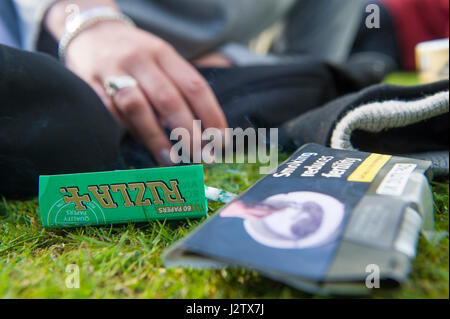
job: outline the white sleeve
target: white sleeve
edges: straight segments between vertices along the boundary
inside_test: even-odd
[[[17,13],[18,17],[19,29],[21,37],[21,48],[27,50],[32,51],[36,50],[38,38],[40,33],[43,20],[47,10],[52,4],[59,0],[13,0]]]

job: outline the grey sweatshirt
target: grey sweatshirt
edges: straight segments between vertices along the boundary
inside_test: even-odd
[[[234,42],[243,43],[249,40],[264,29],[282,18],[291,8],[297,0],[115,0],[124,13],[131,17],[137,25],[170,42],[185,58],[192,58]],[[35,50],[37,41],[44,16],[49,6],[57,0],[13,0],[18,13],[23,48],[29,50]]]

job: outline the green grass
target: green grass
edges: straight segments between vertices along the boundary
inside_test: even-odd
[[[394,72],[387,76],[384,80],[385,83],[400,85],[417,85],[419,81],[417,72]]]
[[[5,298],[289,298],[314,297],[263,277],[252,271],[239,269],[221,270],[196,270],[185,268],[166,268],[162,265],[161,254],[164,249],[201,224],[203,220],[171,222],[157,222],[98,227],[89,227],[59,230],[44,230],[40,224],[39,212],[37,200],[27,201],[17,201],[3,200],[0,204],[0,297]],[[433,245],[421,237],[419,242],[418,255],[413,264],[413,269],[407,281],[399,288],[390,290],[382,289],[376,291],[370,296],[376,298],[449,298],[449,244],[448,235],[438,243]],[[219,164],[204,168],[207,185],[223,188],[231,192],[240,193],[260,178],[257,164]],[[448,215],[449,191],[448,180],[432,183],[435,200],[436,230],[448,231]],[[81,282],[79,289],[66,288],[65,281],[67,277],[66,267],[71,264],[79,265]],[[210,203],[210,216],[222,206],[217,203]],[[399,80],[390,78],[389,82],[395,83]]]

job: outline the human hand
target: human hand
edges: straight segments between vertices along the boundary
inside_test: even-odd
[[[66,66],[83,79],[97,92],[112,115],[141,140],[159,163],[171,164],[169,153],[172,145],[163,130],[164,125],[170,128],[184,127],[189,130],[192,139],[195,130],[202,130],[194,125],[193,119],[200,119],[204,128],[212,127],[223,129],[227,127],[226,119],[211,89],[203,77],[166,42],[147,32],[120,22],[110,21],[99,23],[81,32],[69,45],[66,52]],[[136,79],[138,86],[122,88],[112,97],[108,96],[104,87],[104,80],[111,76],[130,76]]]
[[[199,67],[219,67],[224,68],[233,66],[233,62],[223,54],[214,52],[216,53],[214,53],[208,54],[197,59],[193,61],[193,64]]]

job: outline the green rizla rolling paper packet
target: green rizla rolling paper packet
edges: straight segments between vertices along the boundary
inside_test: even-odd
[[[132,222],[143,222],[151,220],[170,219],[201,218],[207,216],[207,201],[205,197],[203,169],[203,165],[192,165],[186,166],[117,171],[71,174],[47,176],[39,176],[39,203],[42,226],[47,227],[69,227],[93,225],[101,225]]]
[[[420,229],[427,231],[434,230],[433,197],[426,175],[430,172],[431,162],[380,154],[333,149],[314,144],[307,144],[300,148],[271,174],[267,175],[181,240],[164,252],[163,258],[165,266],[214,267],[241,267],[257,271],[266,276],[311,293],[328,294],[366,294],[378,287],[387,287],[405,280],[411,268],[411,260],[415,257]]]

